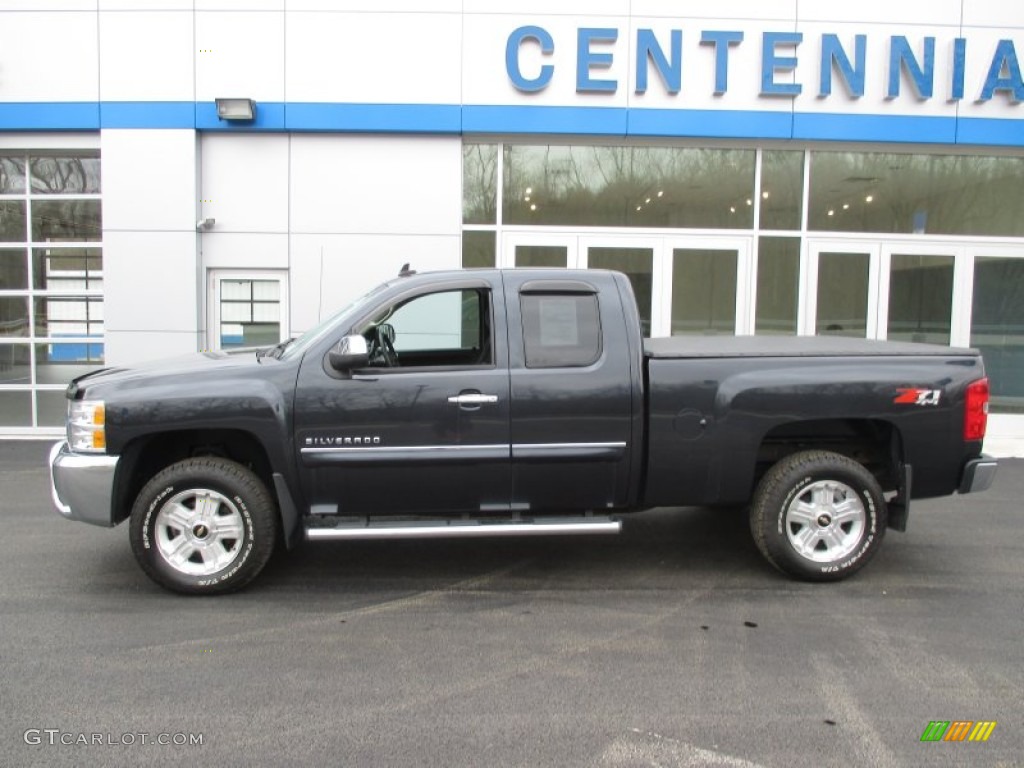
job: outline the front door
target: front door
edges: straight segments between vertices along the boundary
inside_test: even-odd
[[[493,286],[487,280],[456,278],[389,301],[372,310],[356,330],[370,340],[371,364],[348,375],[339,375],[320,359],[304,359],[297,388],[296,419],[297,449],[313,513],[350,515],[502,512],[510,507],[509,385],[504,307],[495,303]]]

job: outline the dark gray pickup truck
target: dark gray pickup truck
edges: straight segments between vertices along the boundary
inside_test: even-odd
[[[54,503],[65,517],[109,527],[128,519],[131,545],[144,571],[163,587],[186,593],[216,593],[240,588],[259,574],[279,540],[290,548],[302,541],[616,532],[630,512],[657,506],[749,506],[752,535],[768,561],[786,573],[808,580],[836,580],[856,572],[878,550],[887,528],[905,530],[910,500],[983,490],[994,478],[997,462],[981,454],[989,396],[982,360],[975,350],[835,338],[724,337],[644,339],[632,290],[625,275],[606,271],[490,270],[402,275],[367,294],[305,335],[272,349],[200,354],[159,364],[99,370],[69,385],[67,440],[54,446],[50,459]]]

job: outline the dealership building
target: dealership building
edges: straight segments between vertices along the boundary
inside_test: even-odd
[[[0,417],[0,436],[59,434],[66,383],[87,370],[194,352],[271,343],[300,333],[400,269],[544,266],[619,269],[631,277],[647,335],[741,334],[841,335],[974,346],[983,350],[993,390],[988,451],[1024,456],[1024,119],[1024,4],[1007,0],[836,3],[829,0],[726,0],[713,4],[641,0],[519,0],[0,0]]]

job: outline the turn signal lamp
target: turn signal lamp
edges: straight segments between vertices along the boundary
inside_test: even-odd
[[[102,452],[106,450],[105,429],[105,407],[103,401],[83,401],[70,401],[68,417],[68,443],[72,450],[87,452]]]

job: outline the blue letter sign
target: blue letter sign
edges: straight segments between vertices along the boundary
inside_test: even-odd
[[[523,26],[513,31],[509,36],[506,47],[506,70],[511,81],[518,90],[526,92],[533,92],[541,90],[549,84],[553,74],[554,66],[547,64],[541,66],[538,76],[532,79],[528,79],[523,75],[519,66],[519,51],[523,41],[532,40],[539,43],[542,54],[546,56],[551,55],[554,50],[554,43],[550,34],[543,28],[536,26]]]

